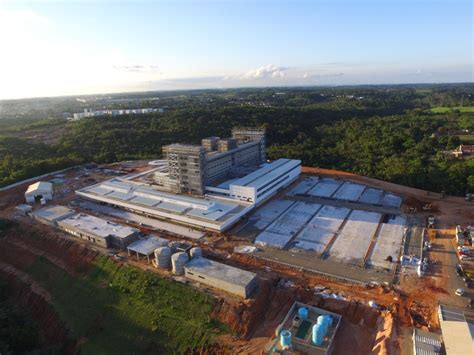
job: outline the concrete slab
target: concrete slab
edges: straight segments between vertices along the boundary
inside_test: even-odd
[[[319,253],[323,252],[327,245],[343,223],[350,211],[350,209],[331,206],[323,206],[321,210],[312,218],[296,237],[293,246],[298,249],[313,250]]]
[[[399,208],[401,206],[401,202],[402,202],[400,197],[387,192],[386,192],[382,200],[382,205],[389,207]]]
[[[283,248],[303,227],[320,208],[322,205],[303,202],[298,202],[293,205],[268,227],[261,233],[257,237],[255,241],[256,244],[269,245],[279,248]]]
[[[336,232],[340,227],[346,218],[349,214],[351,210],[347,208],[343,207],[338,207],[329,205],[325,205],[308,224],[331,231]]]
[[[342,182],[329,178],[323,178],[311,189],[308,192],[309,195],[321,197],[331,197],[342,184]]]
[[[322,253],[327,245],[333,237],[335,233],[333,232],[318,228],[313,225],[307,225],[301,233],[296,237],[294,246],[298,248],[305,249],[310,248],[308,249],[313,250],[318,253]]]
[[[343,229],[337,238],[334,244],[330,250],[330,258],[350,263],[361,264],[380,221],[381,213],[363,211],[361,210],[354,210],[350,215]]]
[[[372,254],[369,259],[368,263],[375,267],[391,269],[394,263],[384,260],[390,255],[396,263],[398,259],[403,239],[404,232],[406,225],[406,218],[403,216],[391,216],[387,223],[383,223],[380,229]]]
[[[288,193],[288,195],[293,196],[298,194],[302,194],[307,193],[310,189],[314,187],[319,180],[319,177],[310,176],[308,177],[307,177],[302,181]]]
[[[359,202],[369,204],[381,204],[381,200],[383,195],[383,191],[379,189],[371,188],[367,188],[362,194],[360,198],[359,197]]]
[[[363,191],[365,190],[366,186],[350,182],[345,182],[337,191],[332,197],[337,199],[349,201],[357,201],[360,197]]]

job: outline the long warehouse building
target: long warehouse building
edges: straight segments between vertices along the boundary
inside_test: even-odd
[[[184,195],[159,190],[152,185],[116,178],[87,187],[76,191],[77,196],[118,207],[150,217],[210,231],[222,232],[228,229],[259,204],[290,184],[298,178],[301,170],[301,160],[279,159],[269,164],[263,164],[261,168],[242,178],[232,182],[227,188],[221,188],[205,187],[208,193],[205,197]]]

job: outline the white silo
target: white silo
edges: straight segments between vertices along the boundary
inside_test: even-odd
[[[190,257],[193,259],[198,257],[202,257],[202,249],[199,247],[194,247],[190,249]]]
[[[160,247],[156,249],[155,249],[154,253],[156,262],[156,264],[158,268],[169,269],[171,261],[171,250],[169,247],[163,246],[165,247]]]
[[[183,275],[184,273],[184,267],[187,262],[188,262],[189,258],[187,253],[183,252],[179,252],[177,253],[176,253],[171,256],[172,266],[172,270],[174,274],[179,275]]]

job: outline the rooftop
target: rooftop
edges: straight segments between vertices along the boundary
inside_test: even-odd
[[[39,190],[52,190],[53,186],[54,185],[50,182],[48,182],[40,181],[28,186],[26,193],[28,193]]]
[[[39,218],[52,222],[57,221],[70,216],[75,213],[75,211],[69,208],[63,206],[55,205],[50,205],[52,206],[45,207],[38,210],[34,212],[34,215]]]
[[[143,239],[140,239],[130,244],[127,249],[143,255],[150,255],[159,247],[168,245],[168,241],[165,239],[153,236],[149,236]]]
[[[244,186],[253,187],[258,187],[272,180],[274,174],[276,177],[278,174],[275,170],[283,166],[292,164],[296,165],[302,163],[298,160],[286,159],[282,158],[274,161],[268,164],[264,164],[261,168],[239,179],[232,182],[230,185]]]
[[[106,198],[111,204],[115,201],[119,201],[127,204],[127,207],[132,206],[138,210],[146,210],[150,214],[154,212],[158,215],[161,213],[169,213],[202,221],[219,223],[226,220],[245,208],[247,205],[240,202],[215,198],[202,198],[169,193],[157,190],[150,186],[122,179],[114,178],[114,179],[81,189],[77,191],[79,195],[85,195],[87,197],[98,197],[99,199]]]
[[[78,213],[70,217],[61,220],[61,225],[68,225],[77,229],[83,230],[84,232],[88,233],[104,238],[109,236],[113,236],[119,238],[125,238],[137,232],[137,229],[122,225],[111,222],[94,216],[82,213]]]
[[[185,266],[185,269],[199,273],[207,275],[209,277],[222,280],[231,283],[240,285],[245,287],[247,285],[256,277],[255,273],[240,269],[224,264],[211,260],[201,257],[190,260]]]
[[[415,355],[431,355],[444,354],[443,348],[443,344],[441,340],[441,336],[437,334],[420,330],[415,327],[413,335],[414,343]]]

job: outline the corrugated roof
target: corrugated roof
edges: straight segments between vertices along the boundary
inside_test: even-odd
[[[422,331],[418,329],[414,329],[414,336],[413,334],[414,341],[415,355],[435,355],[443,353],[443,344],[439,335],[434,333],[426,332]]]

